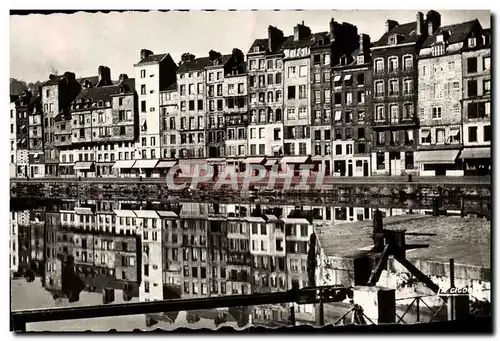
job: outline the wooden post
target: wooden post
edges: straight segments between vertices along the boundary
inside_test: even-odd
[[[292,326],[295,326],[296,321],[295,320],[295,314],[294,305],[293,302],[290,308],[290,322]]]

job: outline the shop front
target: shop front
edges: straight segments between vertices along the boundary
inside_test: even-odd
[[[133,166],[132,169],[138,171],[139,175],[147,178],[154,177],[159,177],[159,173],[155,173],[153,172],[155,168],[159,161],[158,159],[143,159],[139,160],[136,160],[136,161]]]
[[[76,176],[84,178],[91,178],[96,176],[95,165],[96,164],[92,161],[89,162],[85,161],[80,161],[75,163],[74,169],[76,172]]]
[[[457,157],[460,153],[460,149],[448,149],[446,150],[421,150],[416,152],[416,163],[418,164],[420,176],[464,176],[462,160]]]
[[[133,173],[133,166],[136,161],[134,160],[119,160],[115,162],[115,163],[112,167],[113,171],[116,176],[123,177],[131,177],[135,176]]]
[[[491,147],[468,147],[463,150],[461,157],[464,163],[464,175],[491,175]]]

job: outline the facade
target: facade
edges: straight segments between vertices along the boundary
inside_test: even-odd
[[[179,114],[179,121],[178,130],[180,134],[180,150],[177,158],[182,159],[202,158],[206,157],[206,114],[207,110],[206,105],[206,75],[204,71],[205,67],[211,64],[209,57],[196,58],[193,54],[186,53],[181,56],[180,66],[177,72],[178,106]]]
[[[418,67],[418,117],[420,125],[418,148],[416,160],[420,175],[447,175],[458,176],[463,175],[463,166],[459,155],[463,146],[462,113],[463,90],[462,85],[463,72],[462,59],[462,51],[469,46],[469,37],[481,36],[481,28],[480,23],[477,20],[438,28],[433,33],[433,27],[430,21],[428,35],[419,52]]]
[[[28,118],[28,161],[29,165],[28,176],[33,177],[43,177],[45,173],[44,158],[45,160],[44,147],[44,134],[43,117],[41,95],[36,96],[38,97],[32,99],[29,107]]]
[[[249,120],[248,111],[248,105],[247,76],[244,72],[240,74],[225,75],[224,80],[223,92],[226,104],[225,123],[226,132],[225,133],[225,153],[227,162],[233,158],[243,158],[248,154],[247,145],[247,129]]]
[[[491,140],[492,136],[491,115],[491,29],[486,29],[481,32],[473,32],[467,41],[467,45],[462,54],[463,82],[463,137],[464,149],[461,156],[464,163],[464,171],[465,175],[482,175],[491,174]]]
[[[371,47],[373,66],[373,113],[372,126],[373,130],[372,143],[372,175],[395,175],[414,174],[417,169],[415,162],[415,154],[418,138],[418,122],[415,110],[417,103],[417,85],[418,79],[417,60],[419,49],[427,37],[429,29],[433,35],[440,25],[441,18],[438,12],[429,11],[425,21],[422,13],[418,12],[416,16],[417,20],[413,22],[402,24],[392,20],[386,20],[386,33]]]
[[[17,113],[15,99],[13,102],[11,97],[10,110],[10,117],[9,124],[10,122],[9,145],[10,150],[9,157],[9,171],[10,177],[17,177],[17,139],[16,132],[17,128],[16,121]]]
[[[268,39],[255,39],[247,54],[247,58],[249,123],[247,133],[248,146],[247,155],[254,156],[283,156],[283,54],[280,46],[286,40],[282,31],[272,26],[268,26]]]
[[[50,75],[48,81],[42,84],[41,89],[41,93],[44,142],[44,149],[45,155],[44,159],[46,176],[59,176],[58,164],[60,162],[58,146],[69,144],[69,140],[73,141],[71,137],[71,116],[69,113],[70,103],[74,100],[81,90],[81,86],[75,78],[75,74],[70,72],[65,72],[62,76]]]
[[[345,53],[338,53],[335,59],[335,64],[332,69],[332,136],[333,143],[332,147],[333,163],[332,175],[337,176],[371,176],[371,150],[372,86],[372,79],[370,50],[370,37],[361,33],[357,38],[358,43],[353,46],[344,46]]]
[[[177,85],[175,82],[172,86],[165,90],[160,92],[161,125],[163,125],[162,134],[162,159],[174,159],[179,157],[180,143],[180,134],[178,128],[180,125],[180,118],[178,104],[178,97]]]
[[[151,50],[142,49],[140,55],[140,61],[134,65],[138,100],[139,138],[136,144],[137,151],[134,156],[136,160],[149,159],[156,160],[160,158],[160,146],[162,135],[162,130],[163,125],[160,124],[161,115],[160,108],[160,91],[166,90],[175,83],[177,67],[170,54],[154,54]],[[152,172],[151,163],[137,163],[133,166],[138,169],[144,169]]]
[[[310,50],[313,39],[317,35],[312,35],[310,28],[301,23],[294,27],[294,35],[287,38],[281,46],[284,56],[284,155],[289,156],[298,156],[311,155],[311,144],[310,133],[311,117],[310,84],[311,61]]]

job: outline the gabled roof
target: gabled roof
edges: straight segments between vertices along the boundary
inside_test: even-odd
[[[266,51],[268,48],[268,40],[267,38],[265,39],[255,39],[253,43],[248,51],[248,53],[252,53],[255,46],[257,46],[261,47],[263,51]]]
[[[200,58],[195,58],[194,60],[182,64],[177,71],[179,73],[189,72],[194,71],[200,71],[204,69],[206,67],[211,65],[211,61],[210,61],[209,57],[202,57]]]
[[[433,35],[428,37],[423,44],[422,47],[425,48],[431,47],[436,41],[437,37],[438,36],[448,31],[449,36],[446,42],[450,44],[458,43],[464,41],[469,35],[472,30],[476,24],[479,24],[479,21],[476,19],[474,20],[457,24],[440,27]]]
[[[280,50],[297,48],[306,47],[310,47],[317,43],[319,39],[324,39],[328,34],[328,32],[321,32],[319,33],[314,33],[307,36],[302,39],[295,41],[293,35],[286,38],[286,40],[281,44],[280,49]]]
[[[145,64],[149,64],[161,62],[168,54],[169,53],[164,53],[166,54],[153,54],[146,57],[137,63],[136,66],[138,65]]]
[[[77,78],[76,80],[79,84],[84,85],[85,81],[89,81],[94,87],[99,81],[99,76],[91,76],[89,77],[85,77]]]
[[[383,46],[388,45],[388,39],[390,35],[396,34],[402,36],[402,40],[397,43],[402,44],[407,43],[416,42],[420,36],[416,33],[417,24],[416,20],[413,22],[407,23],[394,27],[390,32],[386,32],[378,41],[374,43],[374,47]]]

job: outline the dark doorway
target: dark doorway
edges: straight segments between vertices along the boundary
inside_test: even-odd
[[[363,163],[363,176],[369,176],[369,172],[368,163],[369,162],[365,161]]]
[[[348,163],[348,176],[351,177],[353,176],[353,166],[352,161]]]

